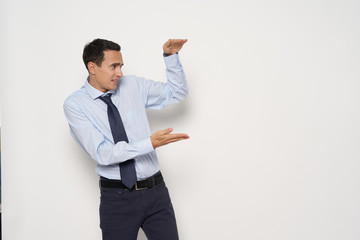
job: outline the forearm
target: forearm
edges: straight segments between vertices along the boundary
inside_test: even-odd
[[[123,141],[114,144],[110,141],[104,138],[101,133],[97,133],[87,129],[85,133],[78,130],[71,129],[72,131],[72,135],[78,144],[100,165],[109,165],[116,164],[132,159],[136,158],[138,156],[146,154],[154,150],[151,142],[150,137],[137,141],[127,143]]]
[[[145,89],[141,92],[145,92],[144,99],[146,108],[157,109],[161,109],[171,104],[178,103],[186,97],[188,93],[188,86],[186,78],[181,64],[178,57],[178,53],[164,58],[166,66],[167,83],[160,82],[156,82],[149,80],[142,79],[142,84],[139,85]]]
[[[116,164],[132,159],[136,158],[138,156],[146,154],[154,150],[151,143],[150,137],[139,141],[127,143],[125,142],[119,142],[116,144],[106,141],[102,142],[91,155],[96,162],[101,165],[109,165]]]
[[[165,57],[166,69],[167,83],[171,92],[173,98],[180,102],[182,100],[187,96],[188,92],[188,85],[184,71],[180,61],[179,58],[178,54],[175,54],[168,57]]]

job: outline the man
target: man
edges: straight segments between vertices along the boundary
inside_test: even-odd
[[[135,76],[123,76],[122,70],[123,62],[120,46],[114,42],[102,39],[96,39],[85,46],[83,53],[83,59],[89,75],[83,87],[68,97],[64,104],[64,112],[69,124],[71,133],[76,142],[97,162],[96,171],[100,177],[101,200],[100,205],[100,224],[103,240],[132,240],[137,238],[138,231],[141,226],[149,239],[162,240],[176,240],[178,236],[174,212],[169,195],[160,171],[155,149],[166,144],[190,138],[187,134],[172,134],[172,128],[158,131],[151,135],[145,108],[161,109],[172,103],[177,103],[187,96],[188,88],[184,73],[178,57],[178,53],[187,40],[183,39],[168,40],[163,46],[167,83],[156,82]]]

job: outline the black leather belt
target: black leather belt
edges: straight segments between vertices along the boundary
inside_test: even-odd
[[[158,173],[149,178],[137,181],[134,186],[136,190],[141,190],[154,187],[155,186],[159,184],[164,182],[161,172],[158,172]],[[105,188],[116,188],[127,189],[127,187],[119,180],[108,179],[103,177],[100,177],[100,187]]]

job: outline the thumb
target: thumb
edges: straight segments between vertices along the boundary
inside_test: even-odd
[[[169,39],[164,45],[164,47],[169,47],[171,44],[171,40]]]
[[[173,128],[166,128],[168,129],[164,129],[163,132],[164,134],[168,134],[172,132],[173,130]]]

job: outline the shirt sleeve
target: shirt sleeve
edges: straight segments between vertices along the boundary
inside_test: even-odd
[[[166,73],[167,81],[166,83],[160,82],[156,82],[149,80],[144,80],[143,84],[144,90],[143,100],[144,100],[146,108],[155,109],[162,109],[170,104],[177,103],[187,97],[188,91],[188,86],[184,71],[182,66],[180,62],[178,54],[174,54],[164,58],[166,66]]]
[[[117,164],[134,158],[140,155],[146,154],[154,150],[151,142],[150,137],[135,142],[127,143],[125,141],[121,141],[115,144],[104,136],[84,114],[79,106],[67,99],[64,104],[64,112],[70,127],[71,134],[77,143],[100,165],[108,165]]]

